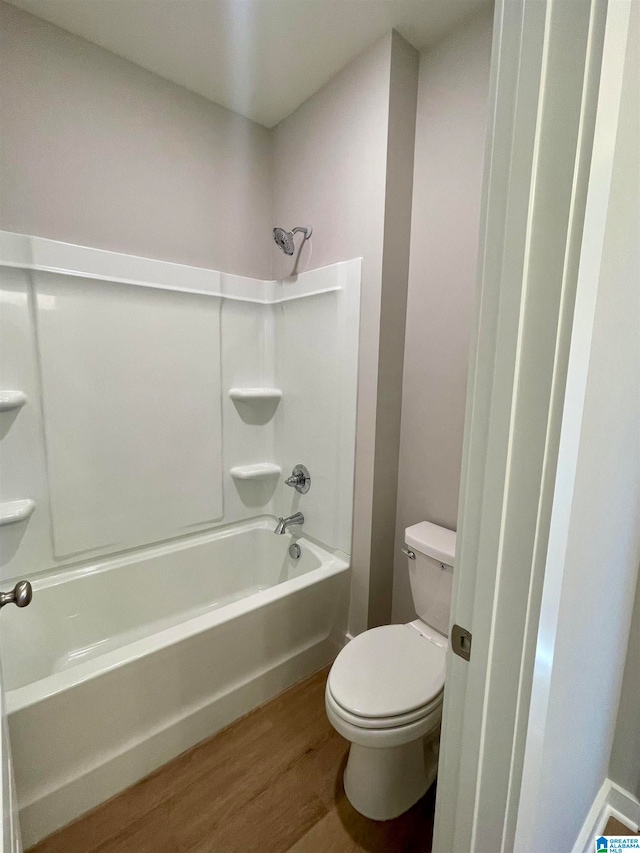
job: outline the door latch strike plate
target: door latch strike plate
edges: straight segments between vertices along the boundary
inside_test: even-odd
[[[469,662],[471,654],[472,635],[469,631],[456,624],[452,627],[451,638],[452,648],[454,652],[465,660]]]

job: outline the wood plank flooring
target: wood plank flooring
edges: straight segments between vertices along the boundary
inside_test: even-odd
[[[392,822],[373,822],[361,816],[349,805],[342,787],[342,775],[349,747],[328,722],[324,708],[326,668],[167,764],[148,777],[32,848],[33,853],[253,853],[397,853],[428,853],[431,849],[435,793],[433,789],[411,810]]]
[[[638,836],[640,834],[619,821],[615,817],[611,816],[608,820],[603,835],[621,836]]]

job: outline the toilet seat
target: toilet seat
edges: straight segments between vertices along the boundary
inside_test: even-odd
[[[426,718],[440,709],[443,701],[443,691],[425,706],[403,714],[385,717],[366,717],[354,714],[343,708],[333,695],[328,684],[325,697],[327,704],[334,713],[346,722],[359,728],[370,729],[387,729],[403,727]]]
[[[413,624],[401,625],[389,625],[371,629],[355,637],[338,655],[330,671],[327,686],[327,702],[332,706],[332,710],[346,721],[361,728],[396,728],[424,718],[441,704],[445,678],[446,645],[427,635],[427,628],[423,633]]]

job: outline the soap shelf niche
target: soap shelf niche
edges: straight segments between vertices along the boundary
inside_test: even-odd
[[[278,465],[271,463],[257,463],[248,465],[234,467],[230,469],[230,473],[233,479],[245,481],[261,481],[281,475],[282,469]]]
[[[31,516],[35,508],[35,500],[27,499],[8,502],[0,503],[0,526],[4,526],[25,520]]]
[[[237,387],[229,389],[229,397],[236,402],[276,402],[282,399],[282,392],[280,389],[271,387]]]
[[[17,390],[0,390],[0,412],[13,410],[21,408],[26,403],[27,399],[26,395],[23,391]]]

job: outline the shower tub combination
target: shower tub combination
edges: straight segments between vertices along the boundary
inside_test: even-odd
[[[344,642],[349,594],[349,557],[323,547],[299,532],[274,537],[274,518],[264,517],[140,551],[34,580],[34,600],[26,610],[6,609],[2,614],[1,639],[13,651],[3,659],[10,729],[25,848],[114,794],[333,659]],[[294,540],[301,546],[301,556],[296,560],[287,551]]]
[[[333,659],[345,641],[350,593],[349,558],[352,525],[361,262],[357,259],[268,281],[0,231],[3,373],[26,399],[1,442],[3,500],[29,499],[32,515],[2,528],[0,568],[4,589],[26,577],[34,586],[33,602],[25,609],[3,608],[0,639],[23,840],[27,847],[117,793]],[[302,462],[311,473],[313,488],[301,492],[286,485],[286,475]],[[278,243],[288,255],[311,230],[298,228],[278,234]],[[278,518],[301,511],[305,522],[274,536]],[[294,540],[301,546],[298,560],[288,552]]]

